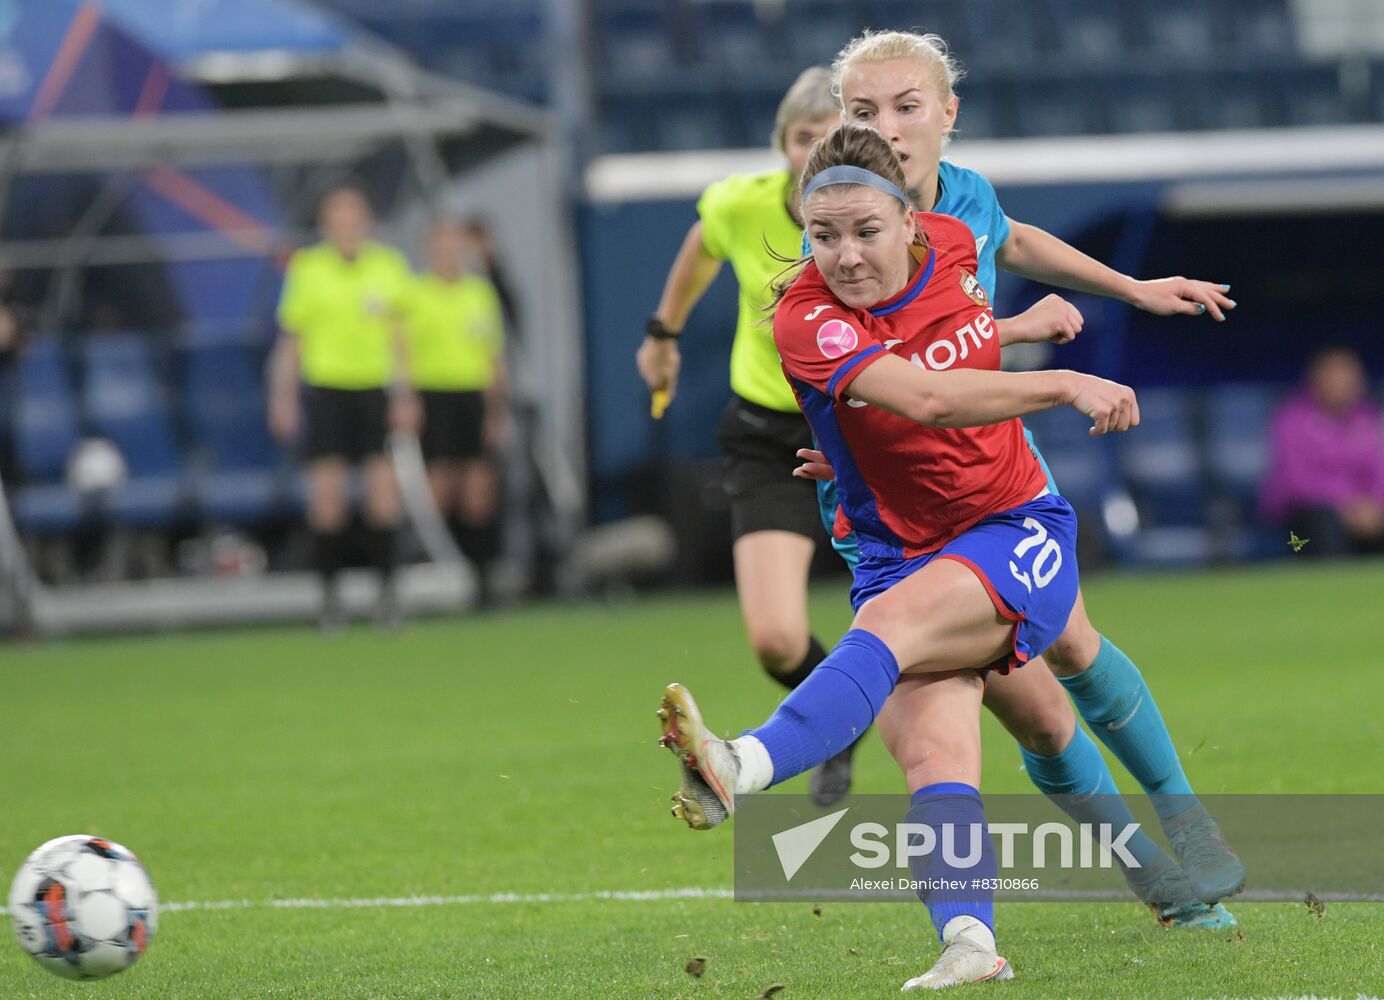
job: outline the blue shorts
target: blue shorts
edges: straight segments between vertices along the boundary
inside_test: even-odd
[[[1077,518],[1069,503],[1060,496],[1043,495],[1016,508],[985,518],[936,552],[905,559],[887,559],[865,556],[859,560],[850,597],[855,610],[936,559],[947,558],[963,563],[981,580],[999,614],[1015,623],[1011,654],[989,666],[1003,673],[1044,652],[1065,629],[1077,596],[1079,576],[1076,554]]]
[[[842,539],[835,538],[834,529],[838,501],[834,480],[817,482],[817,493],[820,516],[830,538],[833,547],[854,573],[859,559],[858,545],[853,533]],[[1030,431],[1025,427],[1024,431],[1026,440],[1032,453],[1039,463],[1047,481],[1047,488],[1052,495],[1060,495],[1060,491],[1045,460],[1036,445]]]

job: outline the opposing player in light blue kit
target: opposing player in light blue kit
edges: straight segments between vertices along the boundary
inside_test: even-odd
[[[976,236],[977,278],[987,294],[993,293],[996,265],[1038,281],[1116,298],[1158,315],[1210,315],[1219,322],[1235,304],[1225,294],[1229,287],[1177,277],[1141,282],[1113,270],[1041,230],[1006,218],[991,184],[981,175],[941,160],[943,146],[956,121],[959,102],[952,89],[959,71],[940,37],[902,32],[867,33],[844,47],[832,67],[844,121],[867,125],[882,133],[899,155],[914,206],[962,219]],[[1179,925],[1214,927],[1233,925],[1233,918],[1215,901],[1240,891],[1244,869],[1194,795],[1151,693],[1134,663],[1091,624],[1079,593],[1068,626],[1043,657],[1090,726],[1152,798],[1161,823],[1201,902],[1155,910],[1162,921]],[[1075,724],[1065,698],[1049,696],[1044,701],[1047,724],[1008,719],[1004,687],[1012,677],[994,677],[985,703],[1020,740],[1024,761],[1035,784],[1050,794],[1117,791],[1088,736]],[[837,549],[854,570],[859,557],[855,539],[839,513],[830,469],[816,452],[805,452],[801,475],[820,479],[823,514]],[[1006,342],[1030,339],[1013,333],[1012,325],[1037,323],[1057,331],[1050,339],[1060,343],[1081,332],[1080,312],[1057,296],[1050,296],[1023,314],[998,322],[1011,325]],[[911,760],[932,752],[926,734],[910,728],[886,732],[890,719],[909,714],[902,711],[881,716],[881,734],[907,773]],[[1038,746],[1024,733],[1051,732],[1056,746]],[[1030,690],[1024,704],[1031,707],[1035,694]]]

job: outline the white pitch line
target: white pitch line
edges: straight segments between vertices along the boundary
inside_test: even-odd
[[[160,905],[160,912],[201,911],[262,908],[287,909],[319,909],[394,908],[491,904],[567,903],[593,901],[659,901],[683,899],[726,899],[734,897],[731,889],[692,888],[656,890],[601,891],[566,894],[540,893],[534,894],[500,893],[485,895],[419,896],[359,898],[306,898],[173,902]]]
[[[567,903],[598,901],[644,902],[688,899],[735,899],[732,889],[688,887],[657,890],[607,890],[579,893],[510,893],[351,898],[294,898],[253,900],[185,901],[160,904],[160,913],[257,909],[354,909],[481,905]],[[1000,903],[1076,901],[1134,901],[1127,893],[1095,891],[1084,893],[1048,893],[1043,900],[1002,899]],[[1265,890],[1249,890],[1227,901],[1232,906],[1239,902],[1302,902],[1295,892]],[[1384,894],[1326,893],[1318,895],[1323,902],[1384,902]],[[852,899],[856,895],[852,891],[804,890],[803,900]],[[0,908],[0,914],[8,918],[8,912]],[[780,894],[772,900],[785,901]],[[746,893],[747,899],[753,899],[753,893]]]

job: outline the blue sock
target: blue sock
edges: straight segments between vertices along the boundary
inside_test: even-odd
[[[1109,824],[1115,832],[1136,821],[1120,795],[1112,775],[1099,749],[1078,724],[1068,747],[1054,756],[1039,755],[1019,746],[1026,771],[1035,785],[1078,823],[1090,824],[1094,832],[1102,824]],[[1162,849],[1141,830],[1126,842],[1126,847],[1144,869],[1170,863]]]
[[[765,745],[774,766],[773,782],[777,784],[810,769],[832,757],[855,741],[870,726],[899,680],[899,667],[893,654],[881,640],[869,632],[853,629],[844,635],[828,656],[788,695],[765,724],[748,732]]]
[[[1157,705],[1138,669],[1123,652],[1103,636],[1100,649],[1090,668],[1082,673],[1059,679],[1070,695],[1082,719],[1128,770],[1150,797],[1160,820],[1165,822],[1195,804],[1192,791]]]
[[[943,879],[965,883],[965,888],[919,888],[918,895],[925,905],[940,939],[946,923],[959,916],[970,916],[984,923],[994,933],[993,891],[970,888],[972,879],[995,879],[997,871],[993,847],[985,822],[983,804],[978,789],[962,782],[939,782],[924,787],[913,793],[906,822],[930,826],[936,839],[931,853],[908,858],[913,880],[920,882]],[[979,827],[978,845],[974,843],[972,830]],[[975,845],[980,847],[980,858],[973,859]],[[952,864],[956,862],[972,860],[968,865]],[[944,848],[948,846],[952,856],[948,858]],[[944,829],[944,824],[953,825],[951,830]]]

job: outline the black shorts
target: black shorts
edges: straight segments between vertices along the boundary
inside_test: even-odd
[[[429,390],[420,392],[423,410],[423,425],[420,437],[420,442],[425,459],[430,462],[440,460],[460,461],[482,457],[485,453],[484,437],[485,403],[484,393],[480,391],[444,391]]]
[[[727,456],[724,484],[730,500],[733,539],[755,532],[776,530],[797,533],[815,541],[825,535],[818,509],[814,482],[793,477],[792,472],[800,463],[795,451],[814,445],[806,420],[799,412],[787,413],[764,407],[734,395],[718,426],[716,436]]]
[[[357,463],[371,457],[384,454],[388,435],[388,400],[384,388],[353,390],[308,386],[306,396],[306,460],[335,458]]]

